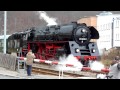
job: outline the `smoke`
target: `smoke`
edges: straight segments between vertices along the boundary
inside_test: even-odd
[[[59,60],[62,65],[60,65],[56,66],[56,69],[66,71],[81,71],[81,70],[83,66],[81,63],[82,62],[79,62],[71,53],[67,58],[65,55],[59,58]],[[71,64],[75,66],[72,67],[68,67],[70,66],[66,67],[66,64]]]
[[[101,71],[102,68],[103,70],[104,66],[101,62],[97,61],[93,61],[95,62],[90,62],[90,66],[91,70],[96,71]]]
[[[47,26],[56,25],[58,25],[56,21],[56,18],[50,18],[45,11],[38,11],[39,15],[39,18],[45,20],[47,24]]]
[[[90,61],[89,64],[92,71],[101,71],[101,69],[103,69],[105,67],[104,64],[100,63],[102,62],[96,61]],[[106,79],[106,75],[104,74],[97,74],[96,78],[99,79]]]
[[[98,74],[96,78],[99,79],[107,79],[105,74]]]

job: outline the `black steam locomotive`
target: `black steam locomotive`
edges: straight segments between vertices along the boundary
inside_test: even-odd
[[[99,55],[98,47],[97,46],[96,42],[90,42],[91,39],[99,39],[99,34],[97,30],[92,26],[87,26],[85,23],[79,24],[75,22],[72,22],[72,23],[61,25],[55,25],[43,27],[33,27],[29,29],[22,32],[15,33],[11,35],[8,39],[7,46],[8,47],[7,51],[8,53],[17,52],[18,55],[22,57],[25,57],[28,50],[32,49],[32,50],[35,54],[37,59],[50,60],[58,60],[60,56],[65,55],[73,54],[74,56],[83,62],[90,60],[97,60],[97,58]]]

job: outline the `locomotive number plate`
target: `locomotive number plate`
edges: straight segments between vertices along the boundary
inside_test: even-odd
[[[87,40],[87,38],[79,38],[79,40]]]

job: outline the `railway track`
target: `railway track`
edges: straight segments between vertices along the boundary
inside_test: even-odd
[[[55,67],[47,64],[34,64],[33,67],[32,72],[36,74],[40,74],[47,75],[59,76],[59,70],[57,70],[54,68]],[[74,78],[79,77],[95,77],[96,75],[96,73],[85,72],[81,71],[82,72],[68,71],[64,71],[63,74],[64,77],[76,77]]]
[[[50,75],[59,76],[59,71],[57,71],[49,69],[39,68],[37,67],[33,67],[33,73],[39,74]],[[74,77],[81,77],[85,75],[80,75],[72,73],[64,72],[64,77],[69,77],[67,76]]]

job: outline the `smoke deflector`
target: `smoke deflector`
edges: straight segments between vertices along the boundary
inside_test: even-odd
[[[87,27],[90,29],[91,33],[91,39],[99,39],[99,32],[92,26]]]

